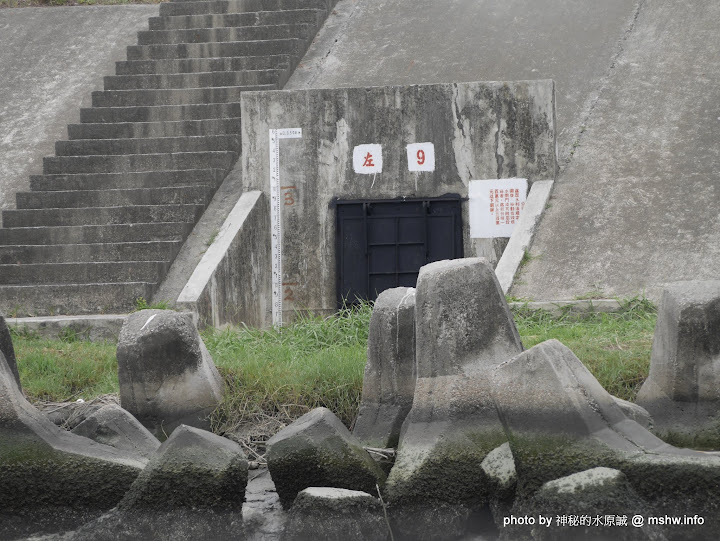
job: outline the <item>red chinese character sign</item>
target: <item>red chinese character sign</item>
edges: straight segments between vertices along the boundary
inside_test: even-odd
[[[474,180],[470,181],[469,192],[469,202],[470,234],[471,238],[485,238],[510,237],[525,205],[527,190],[527,180],[518,178],[508,179]]]
[[[430,142],[424,143],[414,143],[407,145],[407,151],[408,169],[412,172],[431,172],[435,170],[435,165],[434,144]]]
[[[382,157],[382,147],[378,144],[365,144],[354,147],[353,154],[353,165],[355,173],[362,174],[372,174],[381,173],[383,164]]]

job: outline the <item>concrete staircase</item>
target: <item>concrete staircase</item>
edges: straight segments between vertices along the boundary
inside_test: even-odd
[[[160,16],[149,19],[149,31],[139,32],[137,46],[128,47],[127,61],[117,63],[115,76],[105,77],[104,91],[92,92],[92,108],[81,109],[80,123],[68,126],[69,140],[56,142],[56,156],[43,158],[43,174],[30,178],[30,191],[16,194],[17,209],[3,211],[0,233],[0,312],[17,316],[125,312],[133,308],[138,297],[150,299],[191,230],[238,157],[240,150],[240,93],[245,90],[269,90],[283,87],[336,0],[178,0],[160,5]]]

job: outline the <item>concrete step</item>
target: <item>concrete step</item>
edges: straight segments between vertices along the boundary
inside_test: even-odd
[[[182,245],[182,241],[151,241],[143,242],[81,244],[35,245],[6,245],[0,246],[0,264],[60,263],[77,262],[107,262],[130,261],[173,261]]]
[[[107,91],[96,91],[92,93],[92,103],[94,107],[152,106],[198,104],[219,103],[226,103],[238,101],[240,92],[247,91],[277,90],[277,85],[258,85],[204,88],[174,89],[111,90]]]
[[[145,122],[127,123],[98,123],[72,124],[68,125],[69,140],[96,139],[115,139],[146,138],[192,136],[239,134],[241,127],[241,118],[227,118],[194,121]]]
[[[69,191],[27,192],[20,192],[16,194],[17,209],[23,209],[76,208],[89,207],[112,207],[136,205],[208,204],[214,194],[215,186],[196,185],[191,186],[152,188]]]
[[[287,70],[297,60],[291,55],[264,55],[256,56],[178,59],[152,60],[140,60],[116,62],[116,75],[166,74],[196,73],[227,71],[258,70],[272,69]]]
[[[0,312],[21,317],[39,315],[123,313],[127,313],[135,309],[137,298],[151,299],[158,283],[138,282],[127,282],[125,283],[81,283],[50,285],[36,284],[30,285],[0,286]]]
[[[230,71],[200,72],[196,73],[162,74],[129,75],[109,76],[104,78],[104,90],[164,89],[219,87],[239,87],[253,85],[277,85],[283,70],[272,69],[274,70]]]
[[[43,158],[43,173],[48,174],[99,173],[142,171],[183,170],[192,169],[223,169],[227,170],[237,161],[238,153],[229,151],[207,151],[203,152],[189,152],[169,154],[145,154],[110,156],[52,156]]]
[[[319,26],[326,17],[327,13],[324,9],[300,9],[296,10],[274,11],[260,11],[239,13],[153,17],[149,19],[149,30],[156,31],[183,29],[219,28],[228,27],[260,26],[288,24],[311,24]]]
[[[166,222],[196,222],[204,211],[205,205],[185,204],[183,205],[165,205],[155,206],[151,205],[116,207],[29,209],[12,209],[2,211],[3,223],[4,228],[23,227],[56,226],[91,225]]]
[[[203,1],[169,2],[160,5],[159,16],[166,16],[233,13],[257,11],[273,11],[307,9],[322,9],[329,11],[335,2],[330,0],[205,0]]]
[[[240,117],[241,106],[239,100],[231,103],[222,103],[158,106],[85,108],[80,110],[80,122],[85,123],[147,122],[166,121],[182,121]]]
[[[127,60],[147,60],[199,58],[237,57],[287,54],[285,55],[301,56],[305,51],[307,40],[298,38],[288,38],[286,39],[274,39],[251,41],[243,41],[208,43],[170,44],[128,46],[127,51]]]
[[[186,169],[188,170],[136,172],[108,173],[35,175],[30,177],[30,190],[35,191],[59,191],[146,188],[197,185],[219,186],[226,175],[226,171],[222,169]]]
[[[240,135],[227,135],[190,136],[130,139],[89,139],[65,141],[56,141],[55,146],[56,156],[119,155],[140,154],[155,154],[189,152],[220,151],[233,151],[239,153],[241,148]]]
[[[169,266],[169,262],[163,261],[123,261],[125,262],[69,263],[27,264],[23,265],[7,264],[0,265],[0,285],[52,284],[77,283],[152,282],[158,282]]]
[[[287,24],[264,26],[247,26],[212,28],[177,29],[169,30],[153,30],[138,32],[138,45],[173,44],[223,42],[238,42],[262,40],[271,40],[285,38],[297,38],[306,39],[310,36],[314,36],[318,29],[316,25],[293,23]]]
[[[189,222],[158,222],[154,223],[144,223],[100,225],[23,227],[13,228],[0,228],[0,244],[5,245],[93,244],[102,243],[121,243],[143,241],[165,241],[182,242],[187,235],[192,231],[194,224]]]

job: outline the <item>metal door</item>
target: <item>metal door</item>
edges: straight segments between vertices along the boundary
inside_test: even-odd
[[[442,198],[424,199],[373,200],[336,201],[337,219],[338,305],[346,301],[351,303],[361,299],[373,300],[385,289],[401,286],[415,287],[420,267],[434,261],[463,257],[460,196],[447,196]]]

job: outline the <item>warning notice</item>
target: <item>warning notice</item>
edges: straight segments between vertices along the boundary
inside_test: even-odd
[[[527,180],[519,178],[507,179],[471,180],[469,188],[469,202],[470,234],[471,238],[485,238],[510,237],[515,225],[519,221],[521,213],[525,205],[527,190]]]

